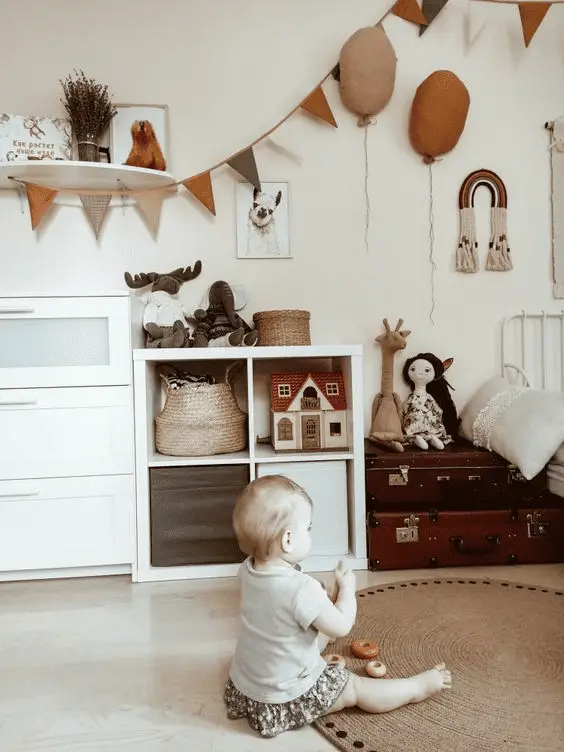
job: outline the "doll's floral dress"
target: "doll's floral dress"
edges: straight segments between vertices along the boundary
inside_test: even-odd
[[[446,445],[452,442],[452,438],[447,433],[442,420],[442,411],[434,398],[426,392],[420,393],[412,392],[403,405],[403,416],[402,421],[404,434],[408,443],[413,443],[413,439],[418,435],[427,441],[433,436],[439,439]]]

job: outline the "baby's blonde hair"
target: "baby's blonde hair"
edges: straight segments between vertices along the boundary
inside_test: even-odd
[[[248,555],[260,560],[267,558],[275,541],[279,539],[292,523],[297,501],[300,498],[313,506],[311,498],[301,486],[288,478],[280,475],[268,475],[250,482],[240,494],[236,502],[233,514],[233,525],[240,549]]]

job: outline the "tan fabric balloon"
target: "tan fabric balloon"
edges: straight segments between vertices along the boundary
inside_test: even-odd
[[[430,164],[440,155],[450,152],[457,145],[465,126],[470,104],[470,95],[465,85],[452,71],[440,70],[434,72],[420,84],[413,99],[409,127],[409,135],[412,146],[424,159],[425,163]]]
[[[365,126],[369,124],[371,116],[377,115],[388,103],[391,98],[395,84],[397,59],[393,48],[382,26],[360,28],[353,34],[342,48],[339,61],[340,71],[340,92],[342,100],[346,107],[359,116],[359,126]]]

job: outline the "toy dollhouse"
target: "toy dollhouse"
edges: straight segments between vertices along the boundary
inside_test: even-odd
[[[287,373],[271,374],[271,442],[275,451],[304,451],[343,450],[348,448],[347,417],[347,404],[343,376],[338,372],[323,372],[319,373]]]

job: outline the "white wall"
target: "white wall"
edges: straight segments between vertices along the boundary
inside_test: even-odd
[[[389,106],[369,132],[369,191],[372,206],[368,254],[364,245],[365,226],[363,133],[340,104],[337,86],[332,80],[324,87],[339,123],[338,131],[299,113],[274,135],[290,157],[263,144],[255,151],[262,179],[291,181],[293,261],[239,261],[235,259],[234,175],[227,167],[213,174],[218,217],[214,219],[183,191],[165,203],[158,242],[153,242],[134,208],[112,209],[99,245],[78,205],[58,207],[35,234],[31,231],[28,211],[13,194],[0,195],[0,295],[30,290],[75,291],[123,287],[123,271],[161,271],[202,258],[203,278],[184,287],[184,298],[198,300],[205,285],[218,278],[248,285],[252,298],[246,314],[266,308],[305,307],[312,311],[312,336],[315,343],[362,342],[366,347],[366,407],[379,387],[380,354],[372,339],[380,333],[382,316],[402,317],[412,331],[407,355],[425,349],[456,358],[450,377],[460,406],[474,386],[496,366],[498,324],[505,314],[526,307],[560,310],[551,295],[549,174],[548,138],[542,123],[562,114],[564,97],[561,41],[564,35],[564,8],[555,5],[527,51],[523,46],[517,8],[487,4],[490,24],[470,53],[465,51],[463,28],[468,0],[453,0],[421,39],[415,27],[392,16],[384,24],[399,57],[396,90]],[[117,102],[168,103],[171,115],[172,169],[179,178],[192,175],[241,148],[289,111],[337,61],[341,45],[357,27],[376,22],[392,0],[283,0],[159,0],[99,0],[30,0],[5,4],[0,31],[2,112],[60,114],[58,80],[77,67],[109,85]],[[437,68],[452,68],[470,88],[472,103],[466,130],[456,150],[434,167],[434,202],[437,270],[435,326],[429,322],[430,295],[428,171],[408,145],[407,126],[410,106],[417,84]],[[509,235],[515,266],[513,273],[464,275],[453,272],[458,233],[457,191],[464,176],[480,166],[495,170],[506,181],[509,197]],[[477,203],[482,266],[485,260],[489,230],[488,194],[482,190]]]

